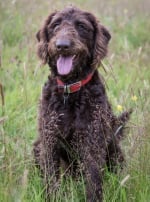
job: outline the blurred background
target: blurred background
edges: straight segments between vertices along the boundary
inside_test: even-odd
[[[134,0],[130,1],[126,0],[77,0],[71,1],[43,0],[0,0],[0,201],[7,202],[19,201],[40,202],[44,201],[43,194],[44,189],[42,185],[37,170],[33,167],[32,150],[32,145],[37,135],[37,117],[38,101],[41,93],[41,89],[49,74],[49,70],[47,66],[41,67],[40,62],[36,55],[36,50],[37,42],[35,37],[36,33],[42,25],[45,19],[52,11],[62,9],[66,6],[73,5],[85,10],[92,12],[109,30],[112,36],[109,46],[109,52],[108,56],[103,62],[103,66],[98,69],[105,79],[108,96],[112,104],[115,113],[118,114],[126,109],[133,108],[133,113],[131,119],[128,125],[127,136],[122,145],[123,146],[127,161],[124,170],[116,176],[106,171],[104,182],[104,201],[111,202],[150,202],[150,196],[150,125],[150,46],[150,0]],[[83,179],[76,181],[69,178],[61,183],[61,188],[54,199],[53,195],[51,201],[81,201],[85,201]]]

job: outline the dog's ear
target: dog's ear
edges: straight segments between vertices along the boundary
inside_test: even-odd
[[[41,59],[43,64],[46,64],[48,61],[49,56],[48,51],[48,26],[53,18],[55,16],[56,12],[53,12],[53,13],[49,15],[45,21],[45,22],[42,28],[37,32],[36,37],[39,43],[38,42],[37,53],[38,57]]]
[[[105,38],[105,43],[108,44],[109,40],[110,42],[111,36],[108,30],[103,26],[101,26],[102,33]]]
[[[102,25],[98,22],[97,21],[95,28],[95,42],[93,56],[93,67],[98,67],[100,65],[101,61],[107,54],[107,49],[108,43],[111,38],[111,36],[108,30]]]

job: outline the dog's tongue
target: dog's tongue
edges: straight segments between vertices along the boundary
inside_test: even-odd
[[[72,68],[73,58],[73,56],[60,56],[57,61],[57,69],[59,74],[61,75],[65,75],[69,74]]]

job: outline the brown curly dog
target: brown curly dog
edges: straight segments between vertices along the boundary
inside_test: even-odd
[[[46,191],[47,201],[53,191],[54,193],[58,187],[60,176],[60,168],[62,160],[74,176],[81,169],[84,176],[87,196],[85,200],[89,202],[98,201],[102,201],[102,180],[104,168],[107,164],[109,170],[115,170],[118,164],[122,165],[124,158],[119,143],[122,136],[123,138],[123,129],[127,120],[129,119],[130,112],[124,112],[118,117],[113,114],[112,109],[107,97],[104,84],[97,68],[107,53],[107,46],[111,36],[107,29],[99,22],[94,15],[76,8],[70,7],[59,12],[55,12],[49,15],[43,26],[37,34],[38,44],[38,55],[41,60],[49,65],[51,73],[43,88],[39,112],[39,136],[34,145],[34,153],[36,164],[40,168],[46,187]]]

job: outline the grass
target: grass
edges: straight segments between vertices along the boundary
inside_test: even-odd
[[[38,171],[33,167],[32,156],[32,145],[37,135],[37,116],[38,100],[41,92],[41,88],[48,75],[48,68],[39,68],[39,63],[35,53],[36,47],[35,33],[41,25],[41,21],[45,18],[50,11],[56,8],[62,8],[67,4],[67,0],[60,4],[60,1],[44,1],[39,0],[26,2],[25,0],[15,1],[6,0],[5,2],[0,2],[0,22],[1,26],[0,35],[0,134],[0,201],[5,202],[14,202],[18,201],[25,202],[39,202],[44,201],[43,196],[44,188],[41,182]],[[104,179],[104,202],[150,202],[150,161],[149,157],[150,149],[150,125],[149,121],[150,117],[150,100],[149,96],[150,88],[150,74],[149,65],[150,43],[149,33],[150,25],[148,14],[148,1],[143,1],[143,5],[137,0],[131,2],[121,1],[102,1],[100,5],[99,0],[89,1],[85,1],[77,0],[72,3],[95,13],[110,30],[112,34],[112,39],[110,45],[110,51],[108,57],[104,62],[106,74],[101,67],[100,70],[106,80],[108,96],[112,103],[115,113],[119,114],[122,109],[133,108],[134,112],[128,126],[127,137],[122,144],[127,160],[127,164],[122,173],[118,174],[117,176],[106,171]],[[85,201],[85,192],[83,179],[76,181],[70,178],[63,179],[55,200],[53,195],[51,201],[64,201],[71,202]],[[103,9],[106,5],[108,9]],[[121,108],[116,107],[120,104]]]

